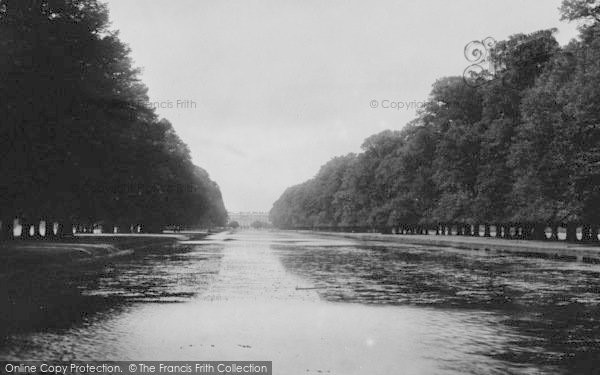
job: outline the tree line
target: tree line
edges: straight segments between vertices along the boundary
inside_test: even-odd
[[[5,224],[17,217],[33,222],[40,219],[79,223],[107,222],[126,225],[136,223],[148,230],[159,230],[167,226],[199,226],[224,225],[227,216],[218,185],[210,179],[205,170],[193,164],[188,147],[178,136],[170,122],[157,116],[148,99],[146,86],[140,81],[139,70],[132,66],[129,49],[110,28],[107,6],[98,0],[0,0],[0,187],[0,213]]]
[[[334,158],[324,165],[313,179],[287,189],[275,203],[270,213],[272,223],[281,228],[392,228],[402,224],[419,224],[456,223],[470,225],[481,223],[600,224],[600,64],[600,8],[585,0],[565,0],[561,6],[562,19],[580,23],[580,36],[562,48],[553,36],[556,30],[544,30],[528,34],[518,34],[496,44],[491,53],[492,64],[496,67],[493,77],[476,85],[468,84],[463,77],[440,78],[433,86],[430,96],[416,118],[399,130],[388,130],[367,138],[362,145],[362,152]]]

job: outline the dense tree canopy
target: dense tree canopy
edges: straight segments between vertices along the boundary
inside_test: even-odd
[[[415,120],[399,131],[386,131],[370,137],[363,143],[363,153],[333,159],[311,180],[288,189],[271,209],[273,224],[283,228],[306,227],[347,227],[380,228],[406,224],[430,224],[449,222],[469,224],[503,222],[538,223],[568,223],[581,222],[600,224],[600,130],[600,2],[587,0],[565,0],[562,9],[564,19],[581,22],[581,38],[561,48],[553,37],[554,30],[544,30],[529,34],[517,34],[497,44],[491,53],[496,68],[493,80],[477,87],[468,86],[461,77],[442,78],[435,83],[428,101]]]
[[[0,0],[0,114],[0,210],[3,217],[54,218],[85,223],[104,221],[116,223],[140,223],[157,229],[166,225],[222,225],[226,217],[219,189],[204,170],[193,165],[188,148],[179,138],[168,121],[158,119],[148,100],[146,87],[140,82],[138,71],[132,67],[128,47],[120,41],[116,32],[109,30],[107,6],[96,0]]]

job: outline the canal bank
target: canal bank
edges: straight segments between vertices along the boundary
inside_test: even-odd
[[[548,241],[514,240],[487,237],[465,236],[421,235],[396,235],[372,233],[349,233],[327,232],[317,232],[323,235],[353,239],[361,241],[376,241],[438,247],[446,247],[464,250],[470,250],[494,252],[505,252],[523,256],[586,262],[600,264],[600,246],[576,244],[564,242]]]
[[[130,255],[152,247],[169,245],[180,241],[197,240],[206,237],[208,233],[189,233],[187,234],[79,234],[71,238],[60,241],[29,240],[21,241],[8,241],[0,243],[0,258],[3,262],[16,265],[26,263],[47,263],[90,262]]]

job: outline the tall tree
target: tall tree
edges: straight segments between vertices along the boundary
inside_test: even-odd
[[[19,216],[34,220],[41,218],[68,219],[86,223],[102,221],[139,223],[147,222],[158,228],[174,220],[175,214],[163,215],[175,205],[188,225],[206,215],[203,211],[187,212],[194,207],[208,210],[210,205],[195,205],[192,200],[221,199],[210,184],[207,175],[198,174],[193,165],[186,145],[177,137],[170,123],[158,119],[148,102],[147,89],[139,79],[139,71],[132,66],[129,48],[119,40],[118,33],[110,30],[106,5],[96,0],[0,0],[0,47],[4,50],[0,60],[0,150],[0,170],[3,175],[0,188],[4,193],[0,207],[3,215]],[[200,186],[195,195],[179,195],[168,190],[172,186]],[[217,214],[216,221],[224,221]],[[190,201],[182,203],[184,197]]]

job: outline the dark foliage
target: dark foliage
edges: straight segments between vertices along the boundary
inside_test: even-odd
[[[598,225],[600,218],[597,208],[600,204],[600,37],[599,8],[595,1],[566,0],[562,8],[564,19],[583,21],[580,38],[561,49],[553,36],[554,30],[543,30],[528,35],[519,34],[497,44],[491,55],[496,65],[495,79],[477,88],[469,87],[459,76],[440,79],[434,85],[429,99],[417,119],[399,131],[386,131],[366,139],[362,154],[333,159],[311,180],[288,189],[271,209],[271,219],[276,226],[284,228],[354,227],[369,228],[392,227],[401,224],[430,224],[444,222],[475,224],[479,222],[563,223],[586,222]]]
[[[108,13],[105,5],[96,0],[0,0],[0,154],[0,207],[3,215],[32,219],[49,218],[85,223],[104,221],[114,223],[139,223],[156,229],[169,225],[223,225],[226,217],[219,189],[204,170],[193,165],[187,146],[180,140],[169,122],[158,118],[149,104],[146,88],[139,79],[138,71],[132,67],[128,48],[108,26]]]

